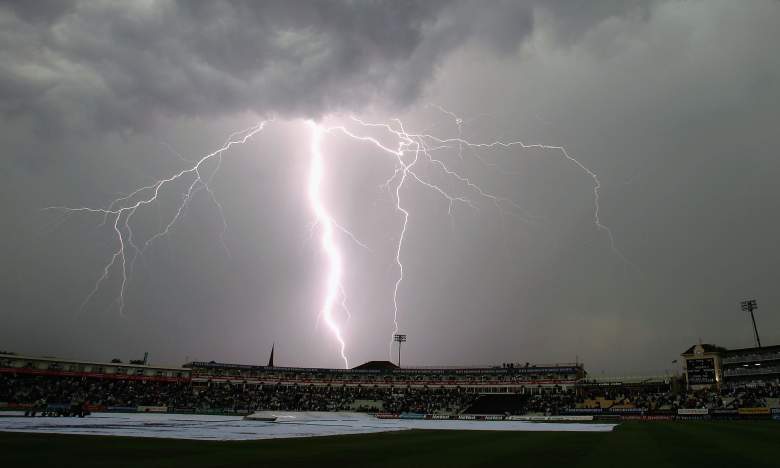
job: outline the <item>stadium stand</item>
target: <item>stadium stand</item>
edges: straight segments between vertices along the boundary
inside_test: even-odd
[[[759,347],[736,349],[731,350],[714,345],[701,343],[691,347],[681,354],[684,361],[684,374],[689,388],[702,388],[714,386],[725,387],[751,382],[758,385],[763,384],[780,384],[780,346]]]
[[[635,379],[587,379],[582,365],[534,366],[529,365],[463,368],[398,368],[387,363],[369,363],[354,370],[260,366],[195,362],[180,368],[133,364],[83,362],[5,354],[0,356],[0,409],[12,409],[35,413],[67,408],[80,408],[86,411],[122,411],[244,414],[262,410],[307,411],[353,411],[389,414],[466,415],[558,415],[581,414],[670,417],[677,414],[692,417],[703,414],[732,416],[740,414],[770,416],[772,408],[777,408],[780,397],[780,383],[769,380],[742,379],[728,381],[722,385],[691,388],[681,379],[666,377]],[[762,362],[771,362],[771,355],[761,354]]]

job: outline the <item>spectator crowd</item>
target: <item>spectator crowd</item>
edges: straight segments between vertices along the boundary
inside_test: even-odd
[[[458,387],[357,386],[300,384],[296,385],[201,382],[187,380],[167,381],[136,379],[116,379],[18,374],[0,374],[0,404],[12,405],[85,403],[93,406],[119,407],[156,406],[200,412],[250,412],[259,410],[314,411],[349,411],[403,413],[457,414],[468,410],[481,397],[475,390]],[[693,392],[673,391],[671,386],[609,386],[587,385],[545,388],[529,394],[519,395],[506,412],[514,414],[562,414],[574,408],[641,408],[651,411],[677,410],[683,408],[729,409],[775,405],[780,397],[780,384],[764,384],[747,383],[722,388],[720,392],[706,390]]]
[[[259,384],[194,382],[189,381],[169,382],[164,381],[104,379],[85,377],[37,376],[0,374],[0,402],[16,405],[34,404],[43,401],[52,404],[69,404],[76,401],[96,406],[115,407],[159,406],[197,411],[245,411],[268,410],[305,411],[335,411],[447,413],[455,414],[470,404],[478,395],[460,388],[435,388],[427,389],[383,387],[292,385],[263,385]]]

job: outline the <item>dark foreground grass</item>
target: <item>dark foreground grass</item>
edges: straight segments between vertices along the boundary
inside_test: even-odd
[[[611,433],[573,433],[466,431],[403,431],[383,434],[240,442],[212,442],[140,438],[0,433],[0,468],[107,467],[169,467],[344,466],[445,466],[610,467],[632,468],[649,467],[780,467],[780,422],[770,421],[740,422],[660,422],[624,423]]]

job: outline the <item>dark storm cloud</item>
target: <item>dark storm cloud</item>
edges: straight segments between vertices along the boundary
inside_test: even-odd
[[[49,22],[61,16],[66,12],[71,11],[75,5],[77,0],[44,0],[30,1],[0,0],[0,9],[11,11],[22,20],[29,22]]]
[[[434,63],[418,71],[404,68],[443,5],[439,2],[408,3],[404,2],[81,2],[50,10],[33,2],[18,2],[5,7],[3,16],[5,43],[0,81],[3,108],[14,109],[22,99],[28,111],[42,118],[86,126],[94,124],[110,129],[145,126],[156,115],[211,115],[250,110],[267,113],[314,115],[330,110],[356,107],[365,102],[407,102],[415,97]],[[437,50],[429,58],[435,61]]]
[[[635,9],[620,2],[595,9],[569,6],[571,2],[344,1],[161,1],[145,2],[4,2],[0,9],[3,45],[0,73],[0,107],[9,117],[21,112],[28,113],[46,135],[57,129],[77,130],[138,128],[153,125],[155,116],[228,114],[248,110],[266,114],[314,116],[337,110],[357,111],[372,105],[398,108],[415,101],[445,55],[471,38],[488,46],[488,50],[509,54],[532,32],[536,2],[565,22],[565,31],[581,32],[606,17]]]

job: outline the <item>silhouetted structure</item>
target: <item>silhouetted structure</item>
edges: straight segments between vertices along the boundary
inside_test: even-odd
[[[393,338],[395,342],[398,342],[398,366],[400,369],[401,365],[401,347],[402,343],[407,341],[407,335],[405,334],[395,334]]]
[[[750,300],[746,300],[741,302],[741,309],[750,313],[751,318],[754,331],[755,339],[758,348],[761,348],[760,338],[758,333],[753,311],[757,309],[757,302],[754,298]]]

